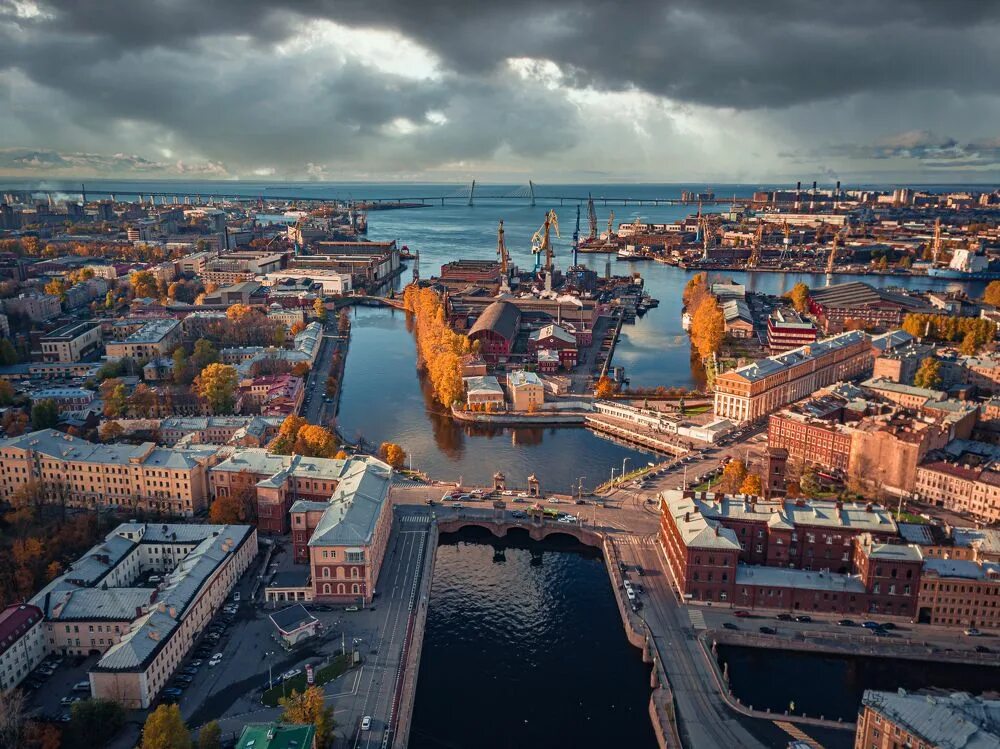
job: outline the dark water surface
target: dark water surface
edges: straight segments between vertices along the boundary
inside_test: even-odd
[[[603,561],[597,551],[562,536],[535,543],[523,534],[496,539],[485,530],[468,528],[456,534],[443,534],[439,546],[423,649],[409,746],[413,749],[531,749],[609,747],[652,749],[657,745],[648,715],[650,669],[626,638]]]
[[[886,690],[936,688],[965,691],[975,694],[1000,688],[1000,668],[933,661],[931,655],[924,661],[810,653],[720,645],[718,649],[719,664],[728,663],[728,675],[735,695],[745,704],[782,713],[795,701],[795,712],[851,722],[855,721],[864,689]]]

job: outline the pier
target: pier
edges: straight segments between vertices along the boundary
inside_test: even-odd
[[[644,429],[640,426],[615,419],[602,414],[593,413],[586,416],[585,425],[594,431],[603,434],[609,435],[630,445],[637,446],[665,454],[679,456],[686,454],[689,450],[686,446],[670,440],[666,436]]]

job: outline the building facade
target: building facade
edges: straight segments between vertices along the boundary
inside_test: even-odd
[[[44,361],[69,363],[81,361],[98,353],[103,343],[103,338],[100,325],[92,322],[84,322],[70,324],[57,329],[43,336],[40,341]]]
[[[42,612],[37,606],[25,603],[16,603],[8,606],[0,612],[0,693],[15,687],[44,660],[47,653],[45,645]]]

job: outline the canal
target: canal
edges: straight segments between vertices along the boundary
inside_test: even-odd
[[[456,534],[443,534],[438,549],[409,743],[410,748],[473,747],[480,749],[548,749],[552,747],[628,747],[632,749],[653,749],[657,745],[648,714],[650,668],[626,639],[609,579],[600,552],[561,535],[536,543],[523,534],[497,539],[483,529],[467,528]]]
[[[965,691],[975,694],[997,689],[998,669],[989,667],[940,662],[811,653],[718,645],[718,663],[727,665],[732,692],[744,703],[758,709],[783,713],[793,701],[796,713],[855,722],[864,689],[886,690],[936,688]]]

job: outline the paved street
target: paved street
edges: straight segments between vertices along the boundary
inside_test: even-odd
[[[323,425],[334,416],[334,403],[326,403],[326,382],[331,370],[333,354],[341,344],[336,334],[337,330],[337,321],[335,312],[329,311],[328,319],[324,326],[324,333],[321,348],[316,358],[314,367],[310,372],[306,385],[306,399],[301,410],[301,414],[309,423]]]

